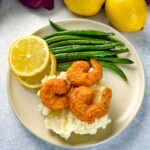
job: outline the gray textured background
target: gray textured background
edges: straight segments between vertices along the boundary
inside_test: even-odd
[[[76,18],[80,16],[73,15],[65,6],[61,0],[55,0],[55,8],[51,11],[47,10],[43,8],[37,10],[33,10],[25,7],[16,0],[1,0],[0,5],[0,150],[45,150],[50,149],[59,150],[60,148],[47,143],[39,139],[33,135],[23,127],[21,123],[18,121],[13,112],[8,101],[7,93],[6,88],[6,78],[8,66],[7,59],[9,48],[16,39],[24,35],[27,35],[31,33],[45,25],[48,24],[48,18],[49,16],[55,21],[67,18]],[[118,136],[112,140],[103,144],[93,147],[88,149],[113,150],[150,150],[150,76],[150,16],[150,12],[147,19],[146,25],[143,31],[139,32],[131,33],[121,32],[134,46],[138,52],[144,66],[145,75],[146,79],[146,89],[143,103],[138,113],[130,125]],[[87,17],[90,19],[103,22],[104,23],[109,24],[107,18],[103,16],[105,16],[104,11],[103,11],[92,17]],[[150,5],[148,10],[150,11]]]

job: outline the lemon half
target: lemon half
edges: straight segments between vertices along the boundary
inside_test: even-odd
[[[14,73],[20,76],[32,76],[37,74],[43,70],[45,69],[48,64],[49,60],[49,49],[47,44],[44,40],[37,36],[31,35],[29,36],[24,36],[15,41],[13,45],[11,47],[9,53],[8,60],[10,67]]]

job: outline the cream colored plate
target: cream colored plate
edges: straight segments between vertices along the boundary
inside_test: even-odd
[[[9,70],[8,73],[7,86],[9,99],[12,107],[15,113],[18,118],[27,129],[35,135],[46,141],[59,146],[76,147],[83,147],[101,143],[108,140],[117,135],[127,127],[136,114],[141,104],[143,98],[145,86],[145,81],[143,69],[140,59],[134,48],[130,42],[122,35],[120,33],[109,26],[101,23],[89,20],[83,19],[69,19],[71,20],[66,20],[58,22],[59,24],[68,29],[89,29],[100,30],[108,32],[113,32],[116,34],[115,37],[125,42],[126,46],[130,49],[130,54],[126,54],[122,55],[135,61],[134,65],[129,65],[121,66],[128,78],[128,83],[123,80],[122,78],[112,71],[105,69],[104,70],[103,76],[105,80],[105,85],[111,87],[113,92],[113,96],[110,108],[109,115],[113,122],[107,126],[106,130],[99,130],[96,135],[78,135],[72,134],[71,138],[67,141],[62,138],[54,133],[45,129],[44,126],[44,119],[38,110],[38,106],[40,102],[40,98],[36,97],[36,91],[26,88],[20,84],[17,80],[15,75]],[[32,34],[40,36],[56,31],[49,25]]]

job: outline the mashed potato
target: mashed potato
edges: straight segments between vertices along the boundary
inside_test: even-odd
[[[105,129],[108,123],[109,124],[111,121],[111,119],[106,115],[103,117],[99,119],[95,120],[95,122],[91,124],[89,124],[85,122],[80,121],[72,112],[70,109],[68,109],[57,111],[50,110],[50,109],[46,107],[42,104],[40,104],[39,107],[39,109],[42,115],[46,116],[45,117],[44,123],[46,128],[47,129],[51,130],[58,134],[62,137],[66,139],[66,140],[70,137],[72,132],[73,132],[76,134],[96,134],[97,130],[98,129],[100,128]],[[96,84],[91,87],[93,90],[95,94],[95,97],[93,103],[95,104],[99,102],[102,92],[105,87],[103,83],[103,79]],[[42,84],[43,83],[50,79],[55,78],[61,78],[66,79],[66,72],[61,72],[60,75],[57,76],[55,75],[51,77],[47,77],[47,76],[42,80]],[[37,95],[39,96],[40,93],[38,91]]]

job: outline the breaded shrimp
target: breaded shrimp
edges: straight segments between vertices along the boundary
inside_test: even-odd
[[[95,122],[95,120],[100,118],[107,114],[109,110],[110,101],[112,96],[112,92],[110,88],[108,88],[108,87],[104,89],[102,95],[101,99],[99,103],[94,105],[92,104],[94,96],[94,92],[93,91],[90,87],[81,86],[76,88],[69,92],[68,103],[69,101],[69,106],[72,111],[77,117],[79,119],[82,121],[86,122],[90,124],[94,122]]]
[[[57,110],[66,109],[64,108],[68,107],[68,95],[67,95],[70,89],[70,87],[64,79],[51,79],[49,80],[45,83],[43,85],[40,90],[40,95],[42,103],[47,107],[53,110]]]
[[[67,78],[73,85],[78,86],[91,86],[95,84],[97,82],[102,78],[102,69],[99,63],[96,59],[91,59],[90,61],[93,68],[94,68],[92,72],[89,72],[90,67],[88,63],[89,62],[83,61],[78,61],[73,63],[71,67],[67,70]]]

